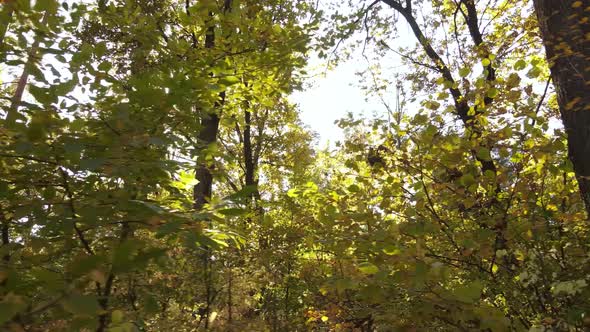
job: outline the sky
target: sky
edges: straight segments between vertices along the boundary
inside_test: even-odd
[[[327,145],[332,145],[343,138],[343,133],[334,122],[344,117],[349,111],[357,114],[376,109],[382,106],[366,101],[364,91],[354,86],[358,79],[356,72],[365,68],[366,64],[352,59],[325,73],[320,59],[314,58],[310,62],[310,70],[318,74],[309,80],[310,86],[303,91],[297,91],[290,96],[290,101],[298,105],[302,121],[318,134],[318,146],[323,148]]]
[[[318,58],[315,54],[310,55],[307,71],[312,76],[306,83],[310,84],[304,91],[297,91],[289,96],[291,102],[298,105],[302,121],[318,134],[317,148],[334,147],[335,142],[343,139],[343,131],[333,122],[344,117],[351,111],[355,116],[361,115],[366,118],[375,116],[380,117],[387,117],[387,110],[377,96],[367,96],[359,86],[359,76],[355,73],[364,71],[369,65],[363,56],[361,49],[356,48],[351,55],[350,60],[340,63],[331,70],[326,71],[327,60]],[[402,65],[401,59],[396,54],[391,54],[385,58],[380,59],[379,65],[383,68],[384,77],[392,77]],[[401,20],[397,23],[400,37],[396,38],[396,46],[410,46],[416,43],[412,31],[405,21]],[[391,107],[395,106],[396,97],[393,89],[384,95],[385,100]],[[346,13],[351,10],[345,2],[343,6],[338,7],[339,11]],[[358,32],[350,39],[362,39],[364,36],[362,32]],[[371,47],[366,48],[367,58],[372,58]],[[326,11],[333,10],[324,5]]]
[[[345,117],[350,111],[357,117],[371,118],[376,116],[382,118],[387,118],[387,110],[377,96],[367,95],[360,87],[358,72],[364,71],[369,66],[360,53],[349,60],[338,65],[332,69],[326,72],[326,60],[321,60],[312,55],[307,71],[316,74],[307,81],[308,85],[303,91],[297,91],[288,96],[291,102],[298,105],[301,119],[308,127],[318,135],[317,148],[334,147],[335,142],[343,139],[343,132],[334,122]],[[395,74],[395,68],[401,65],[400,59],[396,57],[390,57],[380,63],[384,67],[385,75],[389,77]],[[395,106],[396,95],[390,91],[384,95],[384,99],[391,107]]]

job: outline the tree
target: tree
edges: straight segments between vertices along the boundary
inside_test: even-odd
[[[393,51],[413,69],[404,75],[410,108],[398,123],[374,121],[364,124],[354,119],[342,121],[343,127],[351,129],[341,158],[347,170],[326,187],[315,205],[301,203],[326,219],[341,220],[317,237],[335,239],[321,248],[341,266],[334,270],[324,293],[330,294],[325,308],[338,301],[340,312],[351,312],[336,318],[334,323],[350,322],[366,329],[393,324],[404,328],[465,330],[482,329],[517,330],[543,326],[582,328],[584,322],[579,313],[588,305],[576,295],[585,292],[583,286],[568,293],[574,306],[565,304],[560,285],[573,284],[588,272],[572,269],[570,265],[583,242],[577,242],[577,249],[568,253],[560,242],[569,237],[558,214],[586,229],[576,190],[567,194],[575,183],[562,149],[564,137],[558,129],[553,135],[546,124],[555,114],[543,61],[535,53],[540,42],[535,31],[536,21],[521,14],[527,3],[456,1],[377,1],[363,3],[350,14],[333,14],[337,24],[324,40],[325,45],[343,45],[343,40],[352,39],[366,51],[372,47],[377,55],[366,74],[379,73],[379,60]],[[367,151],[379,145],[390,151],[382,167],[366,167]],[[415,38],[418,47],[391,47],[404,23]],[[392,79],[386,76],[374,79],[373,91],[386,93]],[[529,279],[531,271],[553,271],[553,278]],[[385,293],[389,303],[371,301],[375,293]],[[556,192],[565,193],[561,201],[552,199]],[[398,319],[389,320],[387,312],[395,311]],[[552,250],[563,253],[553,259],[548,258]],[[523,291],[527,301],[513,296]],[[331,190],[341,198],[329,200]],[[353,242],[345,240],[352,231]],[[540,292],[528,293],[529,286]],[[516,32],[513,27],[524,27]]]
[[[240,94],[230,94],[242,82],[260,86],[263,79],[275,76],[269,87],[279,92],[261,99],[268,109],[293,86],[292,72],[304,65],[302,53],[306,48],[308,28],[294,23],[307,9],[305,2],[299,3],[300,13],[284,6],[283,2],[239,4],[221,16],[223,4],[212,1],[190,4],[174,1],[100,1],[86,5],[39,1],[32,9],[24,0],[5,38],[10,70],[23,63],[19,54],[27,51],[31,24],[42,37],[31,49],[39,48],[39,57],[30,56],[24,71],[35,79],[15,86],[21,108],[3,104],[2,201],[3,228],[2,265],[2,329],[47,328],[54,330],[89,329],[99,331],[110,329],[155,328],[175,322],[174,330],[212,324],[214,319],[199,309],[204,291],[195,286],[203,271],[182,256],[196,258],[206,248],[213,253],[241,238],[225,226],[234,217],[233,199],[207,198],[207,206],[195,207],[186,184],[195,182],[185,175],[194,169],[194,159],[210,168],[221,156],[215,144],[217,133],[200,142],[209,128],[206,121],[216,115],[218,124],[222,121],[221,106],[228,115],[238,112],[219,102],[222,94],[231,106],[243,103]],[[204,302],[213,309],[221,305],[220,298],[208,294]],[[213,178],[222,174],[209,172],[208,192],[212,192]],[[42,21],[39,14],[50,9],[55,16]],[[224,275],[223,266],[215,266],[214,276]],[[174,270],[175,278],[163,276],[163,270]],[[219,285],[209,283],[213,290],[219,292]],[[220,193],[232,194],[231,190],[220,188]],[[202,221],[216,221],[205,226]]]
[[[533,1],[546,51],[552,78],[555,86],[562,120],[568,136],[568,149],[569,157],[574,167],[581,195],[585,205],[588,216],[590,216],[590,145],[586,142],[590,141],[590,88],[589,84],[590,76],[586,63],[590,57],[590,25],[588,21],[588,7],[581,1],[540,1]]]
[[[581,82],[564,60],[580,63],[586,41],[567,47],[586,25],[579,1],[570,2],[557,17],[547,12],[557,4],[542,1],[402,0],[366,1],[321,5],[314,1],[261,0],[105,0],[73,2],[15,0],[2,3],[0,30],[3,61],[0,91],[0,331],[384,331],[581,331],[589,328],[590,290],[589,226],[584,205],[584,161],[579,126],[583,125],[584,110],[566,111],[586,101]],[[307,82],[306,64],[312,48],[330,64],[356,55],[368,65],[359,65],[359,86],[382,103],[387,117],[348,116],[338,121],[346,137],[333,148],[314,149],[314,135],[299,119],[299,109],[287,96]],[[532,3],[542,19],[540,35]],[[545,44],[549,61],[540,55]],[[565,130],[558,125],[560,108]],[[392,57],[404,66],[390,66]]]

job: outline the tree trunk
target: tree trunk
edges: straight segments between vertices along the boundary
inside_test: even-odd
[[[201,210],[205,203],[210,200],[212,193],[213,176],[211,170],[212,164],[206,160],[206,155],[200,154],[197,166],[195,173],[195,177],[198,182],[194,189],[194,208],[197,210]],[[206,148],[210,145],[216,143],[219,124],[220,119],[218,115],[214,113],[208,113],[201,121],[201,129],[198,136],[198,140],[199,148]],[[225,93],[221,93],[220,100],[217,104],[221,106],[225,98]]]
[[[15,7],[14,1],[7,1],[1,6],[0,13],[0,62],[3,62],[5,59],[4,41],[6,33],[8,29],[8,25],[10,24],[14,10],[14,5]]]
[[[255,173],[252,153],[251,130],[251,114],[249,109],[246,109],[244,112],[245,123],[243,143],[243,150],[245,161],[245,186],[251,186],[255,185],[254,178],[254,173]]]
[[[1,243],[0,248],[4,248],[6,251],[2,258],[2,260],[7,264],[10,260],[10,248],[7,247],[10,245],[10,236],[9,231],[10,233],[9,221],[7,220],[2,216],[1,233]],[[3,212],[1,211],[0,211],[1,214]],[[3,284],[1,283],[0,283],[1,286]]]
[[[210,200],[212,193],[213,176],[211,170],[211,163],[207,161],[204,155],[200,155],[198,163],[195,172],[195,177],[198,182],[193,191],[194,205],[195,210],[200,210],[206,202]],[[216,142],[219,125],[221,108],[225,101],[225,92],[221,92],[213,110],[205,115],[201,121],[201,129],[198,136],[199,149],[206,148]],[[211,49],[215,48],[215,25],[210,25],[207,29],[205,36],[205,40],[204,44],[206,49]],[[231,0],[225,0],[223,10],[224,13],[231,10]],[[189,7],[189,1],[187,0],[186,5],[187,16],[190,16]],[[210,16],[212,21],[214,15],[211,11]]]
[[[193,189],[194,207],[196,211],[200,210],[211,199],[212,193],[213,178],[212,169],[212,161],[207,159],[206,153],[200,153],[195,172],[195,177],[198,182]],[[201,122],[201,126],[197,142],[197,149],[205,149],[206,152],[209,146],[217,141],[217,136],[219,128],[221,109],[225,101],[226,93],[222,91],[212,110],[203,115]],[[211,249],[207,247],[203,255],[203,270],[206,293],[206,302],[203,314],[201,316],[201,320],[204,320],[204,326],[205,330],[209,330],[211,308],[215,299],[217,292],[214,287],[213,273],[211,255]],[[211,24],[206,31],[204,44],[205,48],[212,51],[215,47],[215,25]],[[231,9],[232,0],[224,0],[223,12],[225,13]],[[190,16],[190,1],[186,0],[185,5],[187,15]],[[193,34],[193,47],[198,47],[196,38]],[[214,12],[209,13],[211,23],[214,19]]]
[[[13,96],[11,102],[6,119],[6,124],[9,126],[15,123],[19,116],[18,112],[18,108],[21,104],[24,91],[28,83],[28,79],[31,71],[31,67],[35,66],[37,60],[40,43],[41,36],[36,36],[34,41],[29,50],[28,54],[28,58],[23,68],[23,70],[18,82]],[[45,13],[42,19],[42,23],[43,25],[47,24],[49,14]]]
[[[569,158],[573,164],[581,195],[589,217],[590,215],[590,67],[589,63],[590,57],[590,6],[586,1],[566,0],[535,0],[534,4],[551,72],[551,76],[555,86],[561,117],[567,134]]]

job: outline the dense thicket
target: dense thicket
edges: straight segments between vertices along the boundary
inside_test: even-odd
[[[584,1],[418,0],[357,1],[344,4],[297,0],[99,0],[95,1],[7,0],[0,6],[0,223],[0,331],[583,331],[590,328],[589,132],[588,68],[590,7]],[[382,102],[387,118],[347,117],[337,122],[347,137],[335,149],[314,150],[314,134],[300,122],[297,108],[287,97],[306,83],[307,60],[315,53],[330,65],[359,55],[360,88]],[[404,64],[391,70],[392,54]],[[398,103],[390,106],[391,95],[396,91]]]

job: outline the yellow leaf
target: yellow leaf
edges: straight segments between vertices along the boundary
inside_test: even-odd
[[[572,4],[572,8],[577,8],[581,7],[583,3],[581,2],[583,1],[576,1]]]
[[[321,319],[322,322],[326,322],[330,319],[326,316],[322,316]]]

